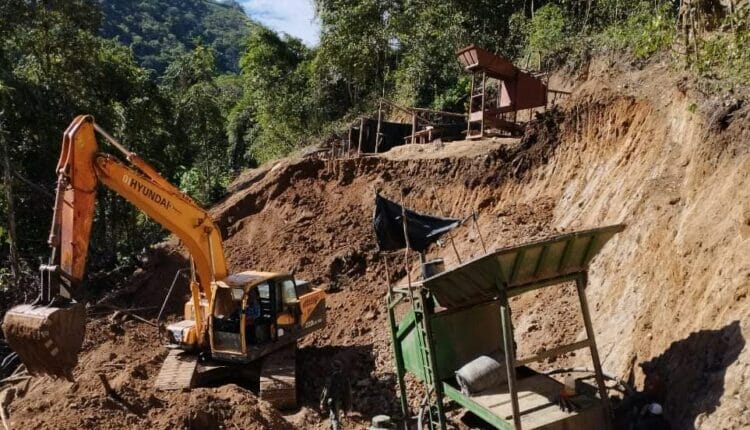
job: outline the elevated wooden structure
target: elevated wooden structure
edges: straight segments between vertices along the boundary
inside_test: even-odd
[[[547,95],[547,85],[539,78],[519,69],[506,59],[474,45],[470,45],[457,51],[457,56],[466,71],[472,73],[466,139],[474,139],[483,137],[490,128],[514,135],[522,133],[522,127],[518,124],[517,117],[518,111],[546,106],[548,100]],[[487,79],[494,79],[500,82],[497,94],[492,95],[488,94]]]
[[[394,147],[406,144],[423,143],[428,143],[438,138],[444,141],[461,140],[463,131],[463,125],[466,120],[466,115],[461,113],[448,112],[416,107],[403,107],[385,98],[380,98],[379,106],[376,117],[362,116],[350,123],[341,139],[333,142],[329,149],[325,149],[330,158],[347,158],[354,155],[358,157],[378,154],[389,150]],[[399,113],[402,118],[409,118],[409,122],[394,122],[384,120],[387,109]]]

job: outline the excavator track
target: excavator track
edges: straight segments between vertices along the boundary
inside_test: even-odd
[[[259,392],[260,398],[271,403],[276,409],[292,409],[297,406],[296,383],[296,356],[297,344],[293,343],[266,356],[263,361],[261,368]]]
[[[192,388],[195,378],[198,361],[198,356],[194,354],[190,354],[180,350],[172,349],[169,353],[164,362],[156,379],[155,386],[156,389],[165,391],[172,390],[187,390]]]

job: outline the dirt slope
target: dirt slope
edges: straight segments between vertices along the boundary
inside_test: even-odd
[[[719,100],[704,101],[685,83],[659,67],[621,75],[606,64],[592,67],[558,114],[548,115],[520,141],[488,142],[478,151],[465,145],[403,147],[386,157],[342,161],[286,160],[243,174],[233,186],[231,195],[211,211],[223,230],[231,269],[296,270],[299,277],[333,290],[328,297],[329,327],[305,340],[299,358],[302,411],[287,418],[300,429],[326,425],[314,409],[332,359],[338,358],[350,365],[355,411],[346,423],[362,429],[373,414],[396,412],[395,389],[383,303],[386,277],[371,234],[372,199],[376,189],[396,199],[405,191],[405,203],[420,210],[461,217],[477,210],[482,236],[469,224],[455,232],[456,247],[465,259],[482,251],[482,241],[490,249],[557,232],[624,222],[629,226],[600,253],[591,269],[589,295],[600,352],[607,370],[642,386],[645,369],[659,374],[666,387],[665,409],[675,428],[745,428],[750,425],[750,353],[747,347],[750,276],[750,108]],[[279,415],[241,388],[206,389],[173,397],[149,391],[164,353],[154,332],[133,322],[115,334],[105,319],[89,323],[87,351],[77,372],[78,384],[54,384],[46,380],[33,381],[29,394],[11,404],[11,415],[19,427],[98,428],[182,428],[201,421],[203,427],[284,428]],[[582,336],[580,321],[570,317],[576,302],[571,290],[563,289],[526,295],[513,303],[520,355]],[[123,306],[160,305],[176,269],[186,264],[175,243],[163,245],[127,290],[111,300]],[[104,371],[136,413],[105,399],[96,373]],[[431,250],[445,258],[449,266],[457,261],[450,246]],[[583,354],[543,365],[587,364]],[[395,259],[391,261],[394,279],[406,275]],[[227,406],[236,400],[246,406],[233,415]],[[180,310],[179,294],[170,301],[172,316]],[[192,416],[205,408],[209,418]]]

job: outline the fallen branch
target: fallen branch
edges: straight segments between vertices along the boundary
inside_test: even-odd
[[[150,310],[155,310],[158,306],[147,306],[127,308],[119,308],[115,306],[104,304],[94,304],[89,307],[88,311],[92,313],[104,313],[112,311],[121,311],[130,312]]]
[[[35,183],[24,176],[16,170],[11,169],[12,174],[19,180],[26,185],[31,188],[44,197],[47,202],[50,203],[54,202],[54,195],[49,191],[45,188]]]
[[[109,396],[117,396],[117,393],[114,391],[105,375],[102,373],[98,373],[98,376],[105,390],[105,393]]]
[[[140,417],[141,414],[133,410],[133,408],[113,389],[105,375],[102,373],[98,373],[98,376],[105,390],[107,397],[124,410],[129,413],[132,413]]]
[[[123,369],[125,368],[125,364],[123,363],[104,363],[103,366],[104,367],[111,369]]]
[[[13,376],[0,380],[0,384],[4,384],[11,383],[21,382],[31,378],[31,376],[29,375],[21,375],[17,376]]]
[[[7,408],[12,402],[16,396],[16,390],[14,387],[10,387],[0,392],[0,420],[5,430],[11,430],[10,424],[8,422],[9,414]]]
[[[119,321],[117,319],[123,320],[125,316],[131,317],[138,321],[158,328],[158,324],[155,323],[149,320],[132,313],[122,310],[116,310],[109,319],[113,322]]]

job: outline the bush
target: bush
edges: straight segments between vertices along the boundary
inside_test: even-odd
[[[645,59],[664,49],[670,47],[674,41],[676,18],[676,12],[671,4],[666,2],[654,7],[650,2],[641,2],[635,6],[633,13],[623,22],[616,22],[608,26],[603,33],[603,39],[600,43],[605,49],[627,51],[638,59]]]
[[[536,11],[534,16],[526,26],[522,23],[520,17],[515,17],[519,22],[514,24],[522,28],[526,27],[528,33],[527,54],[532,56],[539,55],[541,66],[552,66],[558,64],[564,55],[565,50],[568,45],[568,21],[563,10],[558,6],[554,4],[547,4]]]
[[[731,80],[730,81],[746,83],[750,76],[750,8],[746,7],[726,17],[722,26],[723,31],[712,34],[699,41],[694,67],[698,73],[705,77],[712,77]]]

